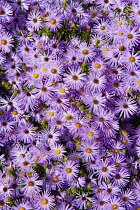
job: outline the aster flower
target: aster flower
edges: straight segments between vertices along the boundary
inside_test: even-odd
[[[35,208],[38,208],[40,210],[48,210],[52,209],[55,205],[54,200],[55,202],[54,198],[55,197],[51,195],[50,192],[46,191],[45,191],[40,195],[36,196],[35,198],[34,205],[35,203]]]
[[[120,116],[124,116],[125,118],[129,118],[129,116],[133,114],[136,110],[137,107],[135,102],[131,99],[122,98],[120,99],[116,102],[116,112],[121,114],[120,115]]]
[[[68,160],[67,160],[62,167],[64,168],[61,170],[61,172],[65,180],[66,179],[67,181],[71,181],[71,180],[76,178],[79,170],[78,169],[78,163],[77,165],[74,161]]]
[[[88,45],[84,42],[82,42],[79,46],[78,52],[79,50],[79,55],[83,61],[84,60],[86,62],[90,60],[92,60],[95,55],[94,48],[92,45]]]
[[[129,173],[126,169],[121,168],[119,172],[117,172],[113,179],[113,184],[118,186],[121,187],[126,186],[126,185],[129,181],[130,174]]]
[[[62,16],[61,18],[60,14],[53,13],[52,15],[52,13],[46,17],[45,20],[46,21],[47,21],[46,25],[48,29],[49,27],[50,31],[55,31],[59,28],[61,27],[62,23]]]
[[[11,49],[13,45],[12,46],[13,39],[11,34],[7,33],[4,34],[3,32],[0,36],[0,49],[4,52],[10,52]]]
[[[9,6],[11,5],[6,2],[2,1],[0,3],[0,22],[5,23],[6,22],[10,22],[11,16],[12,18],[13,11],[11,6]]]
[[[41,13],[39,12],[33,11],[33,12],[29,14],[28,18],[28,22],[27,23],[29,28],[31,28],[33,30],[38,31],[42,26],[42,19],[40,17]]]
[[[22,192],[26,193],[29,197],[32,197],[33,195],[38,193],[39,191],[40,193],[40,189],[39,186],[42,186],[42,180],[38,180],[39,177],[36,175],[34,175],[30,177],[26,177],[22,176],[21,180],[19,181],[20,185],[23,185],[22,190]]]
[[[69,69],[68,73],[65,73],[64,76],[65,77],[64,80],[65,83],[68,87],[73,88],[77,90],[78,90],[83,87],[84,83],[85,79],[86,81],[85,73],[81,73],[82,70],[79,68],[78,69],[73,67],[69,68]]]
[[[110,210],[115,210],[113,209],[121,210],[125,210],[125,207],[123,207],[123,202],[119,199],[121,198],[119,198],[115,196],[116,197],[111,198],[107,206],[107,209]]]

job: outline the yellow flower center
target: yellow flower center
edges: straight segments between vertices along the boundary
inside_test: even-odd
[[[57,182],[58,180],[58,178],[57,177],[53,177],[52,180],[53,182]]]
[[[118,31],[118,34],[123,35],[124,33],[122,31]]]
[[[5,40],[1,40],[1,44],[4,45],[8,44],[7,43],[7,41]]]
[[[100,63],[95,63],[94,66],[96,68],[100,68],[101,67]]]
[[[140,207],[136,207],[136,210],[140,210]]]
[[[88,131],[87,134],[89,136],[93,136],[93,132],[92,131]]]
[[[91,119],[93,117],[89,114],[86,114],[86,119]]]
[[[15,110],[13,110],[12,113],[13,115],[17,115],[19,113]]]
[[[40,42],[38,42],[37,45],[40,46],[43,44]]]
[[[71,173],[72,171],[72,169],[71,168],[67,168],[65,169],[66,173]]]
[[[56,20],[54,19],[50,19],[50,21],[48,21],[52,24],[55,24],[56,22]]]
[[[120,150],[116,148],[115,150],[114,148],[114,153],[118,153],[119,151]]]
[[[65,117],[67,120],[73,119],[72,118],[72,114],[71,116],[70,114]]]
[[[49,117],[50,116],[54,116],[54,112],[48,112]]]
[[[42,204],[47,204],[48,202],[48,200],[43,198],[41,201]]]
[[[102,52],[105,53],[110,50],[106,47],[102,49]]]
[[[91,148],[87,148],[86,151],[87,153],[91,153],[92,151],[92,149]]]
[[[114,204],[112,205],[112,209],[118,209],[118,205]]]
[[[126,36],[130,39],[134,38],[133,37],[133,35],[131,34],[129,34]]]
[[[37,18],[33,18],[32,21],[35,23],[37,23]]]
[[[61,88],[58,90],[62,93],[65,93],[65,88]]]
[[[138,81],[137,79],[137,84],[140,85],[140,78]]]
[[[39,76],[39,74],[35,73],[31,76],[34,78],[38,78]]]
[[[88,50],[83,50],[82,53],[86,55],[89,53]]]
[[[121,133],[123,135],[127,135],[127,131],[126,130],[122,130]]]
[[[95,42],[97,44],[101,43],[100,42],[100,40],[96,39]]]
[[[18,210],[25,210],[25,208],[23,207],[19,207]]]
[[[127,143],[127,140],[126,139],[122,139],[122,143],[125,144]]]
[[[131,62],[135,62],[135,57],[131,56],[130,58],[129,56],[129,61]]]
[[[100,29],[103,30],[105,29],[105,26],[100,26]]]
[[[41,157],[45,156],[45,153],[44,152],[40,152],[40,156],[43,156]]]
[[[55,150],[55,154],[60,154],[61,152],[61,150]]]
[[[44,67],[40,70],[45,71],[48,69]]]
[[[51,69],[51,73],[55,74],[57,71],[56,69]]]
[[[81,128],[81,123],[78,122],[74,125],[79,128],[80,126]]]
[[[117,21],[118,25],[122,25],[122,21],[118,21],[118,23]]]

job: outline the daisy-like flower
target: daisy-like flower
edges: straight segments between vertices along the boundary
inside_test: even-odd
[[[78,69],[73,67],[69,68],[69,69],[68,73],[65,73],[64,76],[65,77],[64,80],[65,83],[68,87],[78,90],[83,87],[84,83],[84,82],[86,79],[86,75],[85,73],[81,73],[82,70],[79,68]]]
[[[37,208],[39,210],[51,210],[55,205],[55,201],[54,196],[51,195],[50,192],[46,191],[45,190],[42,194],[35,197],[35,208]]]
[[[113,185],[116,186],[122,187],[126,186],[126,185],[129,181],[130,175],[128,171],[126,169],[122,168],[121,168],[119,172],[117,172],[113,178]]]
[[[99,74],[95,73],[91,73],[88,77],[87,84],[87,88],[89,88],[89,90],[96,92],[96,91],[100,91],[104,89],[105,89],[105,85],[106,81],[105,75],[102,75],[98,73]]]
[[[137,105],[136,105],[135,101],[131,100],[133,99],[126,98],[123,98],[119,99],[116,103],[116,113],[120,113],[120,116],[123,116],[124,118],[128,118],[132,115],[133,115],[134,112],[136,112]]]
[[[87,205],[88,200],[89,201],[92,202],[91,196],[90,198],[87,194],[83,193],[81,194],[83,195],[81,195],[77,193],[75,197],[75,198],[74,202],[76,207],[80,209],[86,209]]]
[[[0,36],[0,48],[2,51],[3,52],[10,52],[11,49],[13,45],[12,46],[13,39],[11,34],[7,33],[3,34],[5,33],[1,33]]]
[[[79,55],[83,61],[84,60],[86,62],[90,60],[93,60],[94,55],[95,57],[94,47],[91,45],[87,45],[87,43],[85,42],[81,42],[83,43],[80,43],[78,51],[79,51]]]
[[[133,29],[127,28],[126,33],[125,31],[125,35],[124,44],[129,47],[132,48],[132,46],[134,46],[140,43],[140,35],[137,27],[133,27]]]
[[[115,197],[112,197],[109,201],[107,206],[106,209],[111,210],[126,210],[124,206],[123,208],[123,203],[120,198],[116,197],[118,196],[113,196]]]
[[[128,68],[133,68],[139,65],[140,61],[140,53],[138,52],[134,54],[133,50],[131,53],[129,52],[125,55],[121,57],[120,57],[119,61],[123,64]]]
[[[80,156],[86,160],[87,161],[89,161],[90,159],[90,161],[95,158],[96,155],[97,157],[98,151],[98,144],[95,142],[90,142],[82,141],[81,145],[79,146],[78,151],[80,151]]]
[[[115,175],[115,170],[116,172],[115,166],[111,164],[109,160],[104,160],[106,161],[100,160],[97,164],[97,171],[94,173],[98,174],[100,180],[104,179],[108,179],[112,178],[113,175]]]
[[[61,27],[62,23],[62,16],[61,18],[60,14],[52,13],[50,15],[45,18],[46,22],[47,21],[46,25],[48,29],[49,27],[50,31],[57,31],[57,29]]]
[[[34,138],[36,134],[35,130],[32,124],[28,122],[27,123],[21,124],[21,127],[20,125],[19,130],[18,137],[25,142],[31,143],[29,142],[33,141]]]
[[[42,180],[38,180],[39,177],[35,174],[34,175],[30,177],[26,176],[28,177],[22,176],[20,181],[19,179],[19,184],[24,186],[22,187],[21,191],[22,189],[22,192],[26,193],[29,197],[31,197],[35,194],[36,194],[40,191],[40,187],[38,186],[42,186]]]
[[[13,12],[12,7],[11,8],[10,4],[6,3],[8,2],[0,1],[0,22],[5,23],[5,22],[9,22],[12,16]]]
[[[64,157],[65,149],[62,145],[58,144],[54,144],[53,146],[52,144],[52,155],[53,159],[58,160],[62,159]]]
[[[131,209],[135,203],[136,201],[136,197],[134,191],[130,189],[129,189],[125,191],[122,191],[121,193],[121,197],[123,202],[124,202],[126,209]]]
[[[27,24],[29,28],[33,29],[34,31],[38,31],[42,26],[42,20],[40,16],[42,14],[38,11],[33,11],[33,12],[29,14],[28,19],[28,20]]]
[[[21,210],[29,210],[33,208],[32,206],[28,201],[24,200],[22,202],[16,201],[15,204],[15,208],[13,205],[12,208],[14,210],[18,210],[16,209]]]
[[[74,162],[76,161],[66,160],[68,161],[64,162],[63,166],[61,167],[63,167],[61,171],[62,174],[64,178],[68,181],[70,181],[76,178],[78,175],[79,170],[78,169],[79,165]]]

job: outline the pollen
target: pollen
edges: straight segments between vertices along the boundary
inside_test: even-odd
[[[72,169],[71,168],[67,168],[65,169],[66,173],[71,173],[72,171]]]
[[[4,45],[8,44],[7,43],[7,41],[5,40],[1,40],[1,44]]]
[[[105,15],[109,15],[109,11],[105,11],[104,14]]]
[[[49,117],[50,116],[54,116],[54,112],[48,112]]]
[[[128,39],[132,39],[133,37],[133,35],[132,34],[128,34],[127,37]]]
[[[25,210],[25,208],[23,207],[19,207],[18,210]]]
[[[59,89],[60,93],[65,93],[65,88],[61,88]]]
[[[44,198],[41,200],[42,205],[43,204],[47,204],[48,202],[48,200]]]
[[[86,151],[87,153],[91,153],[92,151],[92,149],[91,148],[87,148]]]
[[[119,49],[120,51],[124,51],[125,49],[126,48],[122,45],[119,45]]]
[[[100,26],[100,29],[103,30],[105,29],[105,26]]]
[[[56,72],[57,74],[57,70],[55,69],[51,69],[51,73],[55,74]]]
[[[140,85],[140,78],[138,81],[137,79],[137,84]]]
[[[56,23],[56,19],[50,19],[50,21],[48,21],[52,24],[55,24]]]
[[[117,21],[118,25],[122,25],[122,21],[118,21],[118,23]]]
[[[115,150],[114,148],[114,153],[118,153],[119,151],[120,150],[116,148]]]
[[[127,135],[127,131],[126,130],[122,130],[121,133],[123,135]]]
[[[129,56],[129,61],[131,62],[135,62],[135,57],[131,56],[130,58]]]
[[[58,180],[58,178],[57,177],[53,177],[52,180],[53,182],[57,182]]]
[[[15,110],[13,110],[12,113],[13,115],[17,115],[19,113]]]
[[[33,181],[29,181],[28,184],[28,186],[34,186],[34,182]]]
[[[105,53],[110,50],[106,47],[102,49],[102,52]]]
[[[55,154],[57,154],[57,155],[61,153],[61,150],[55,150]]]
[[[90,52],[87,50],[83,50],[82,53],[86,55]]]
[[[91,119],[93,117],[89,114],[86,114],[86,119]]]
[[[44,67],[45,68],[40,69],[43,71],[46,71],[48,69]]]
[[[40,46],[43,44],[40,42],[38,42],[37,45]]]
[[[81,123],[78,122],[74,125],[78,128],[81,127]]]
[[[36,79],[37,78],[39,77],[39,74],[35,73],[31,76]]]
[[[122,139],[121,143],[122,142],[124,144],[128,143],[127,142],[127,140],[126,139]]]
[[[96,14],[94,10],[91,12],[91,17],[94,17],[92,18],[96,17]]]
[[[96,68],[100,68],[101,67],[100,63],[95,63],[94,66]]]
[[[114,204],[112,205],[112,209],[118,209],[118,205]]]
[[[88,131],[87,134],[89,136],[93,136],[93,132],[92,131]]]
[[[43,156],[41,157],[45,156],[45,153],[44,152],[40,152],[40,156]]]
[[[123,35],[124,33],[122,31],[118,31],[118,34]]]

